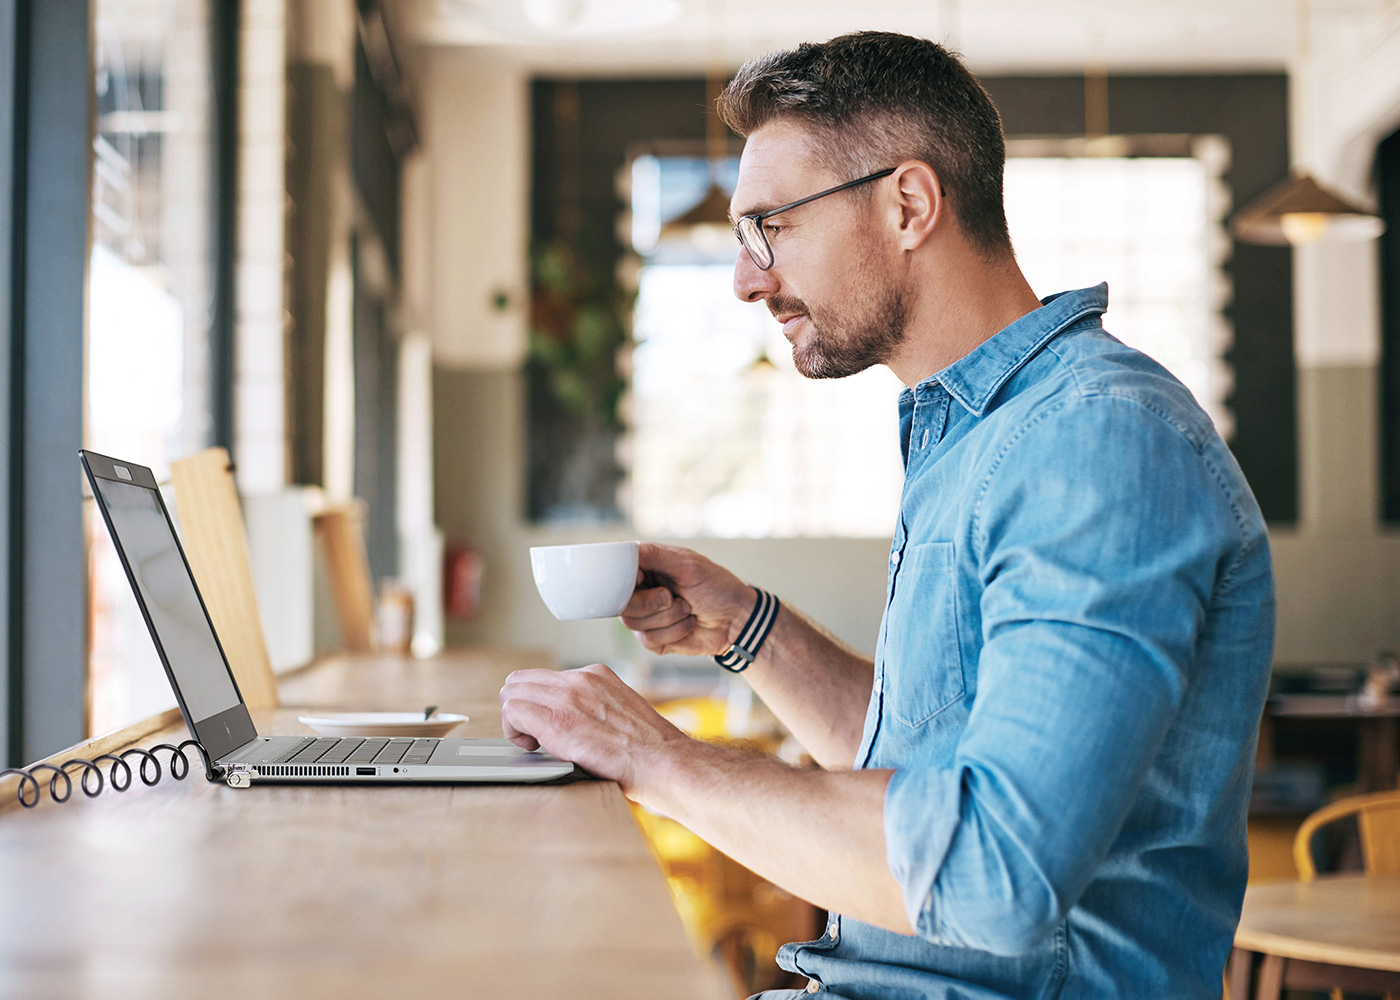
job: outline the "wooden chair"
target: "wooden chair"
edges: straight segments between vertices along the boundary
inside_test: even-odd
[[[313,521],[325,561],[343,644],[348,651],[356,653],[370,652],[373,648],[374,595],[364,536],[365,508],[362,501],[349,504],[330,506],[317,513]]]
[[[1400,875],[1400,790],[1349,797],[1327,805],[1306,818],[1295,835],[1293,846],[1294,860],[1300,882],[1313,882],[1317,873],[1311,850],[1311,841],[1319,828],[1355,815],[1359,830],[1363,863],[1367,874]],[[1327,991],[1332,1000],[1342,1000],[1346,990],[1375,994],[1381,993],[1389,1000],[1397,996],[1397,974],[1269,956],[1264,961],[1259,974],[1258,997],[1277,996],[1282,989]]]
[[[1368,874],[1400,875],[1400,791],[1388,791],[1345,798],[1321,808],[1306,818],[1295,836],[1293,848],[1294,861],[1301,881],[1312,882],[1317,874],[1311,851],[1311,841],[1318,828],[1353,815],[1357,818],[1364,867]]]
[[[244,523],[227,452],[222,448],[211,448],[171,464],[176,506],[181,526],[182,545],[245,703],[254,709],[278,706],[277,688],[256,599]]]

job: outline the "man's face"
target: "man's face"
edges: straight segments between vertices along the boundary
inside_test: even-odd
[[[764,301],[793,347],[794,364],[808,378],[840,378],[887,361],[904,336],[905,300],[891,270],[896,258],[887,235],[880,227],[879,188],[868,198],[842,191],[764,221],[763,225],[775,260],[770,270],[760,270],[742,247],[735,262],[734,293],[745,302]],[[809,135],[798,126],[780,121],[764,126],[749,137],[741,160],[739,181],[730,205],[735,216],[767,211],[854,178],[834,176],[812,156]],[[889,177],[872,183],[890,184]]]

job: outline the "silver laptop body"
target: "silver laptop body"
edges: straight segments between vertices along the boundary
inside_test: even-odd
[[[551,781],[573,773],[573,765],[540,751],[526,751],[503,739],[439,738],[325,738],[258,735],[227,662],[151,469],[84,450],[78,454],[187,725],[229,785],[243,788],[255,783],[446,783]]]

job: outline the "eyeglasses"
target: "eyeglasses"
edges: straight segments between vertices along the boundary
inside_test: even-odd
[[[772,267],[774,260],[773,252],[766,237],[762,223],[767,219],[826,196],[891,175],[896,168],[890,168],[839,185],[765,212],[751,214],[740,217],[733,229],[735,236],[758,268],[765,271]]]

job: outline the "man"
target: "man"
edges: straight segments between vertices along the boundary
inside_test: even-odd
[[[898,402],[907,477],[889,563],[885,613],[872,663],[783,605],[763,637],[773,601],[687,549],[643,545],[643,578],[622,618],[656,652],[720,655],[744,676],[823,767],[806,771],[700,744],[676,730],[604,667],[513,674],[501,692],[506,735],[618,781],[628,796],[678,820],[745,865],[833,914],[822,939],[784,947],[779,963],[810,978],[808,989],[846,997],[1217,998],[1246,879],[1245,812],[1274,631],[1272,582],[1265,526],[1234,460],[1188,392],[1158,365],[1103,333],[1104,285],[1037,300],[1016,265],[1000,201],[1004,145],[995,107],[959,61],[932,42],[863,32],[761,58],[743,67],[721,98],[724,119],[747,140],[732,208],[741,240],[734,291],[780,319],[801,372],[836,378],[884,363],[907,385]]]

